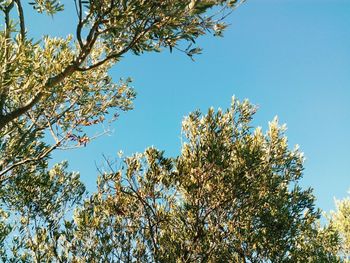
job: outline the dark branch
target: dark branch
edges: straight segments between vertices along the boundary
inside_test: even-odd
[[[21,4],[21,0],[15,0],[17,7],[19,16],[20,24],[20,32],[22,39],[20,40],[24,41],[26,32],[25,29],[25,25],[24,14],[23,9]]]

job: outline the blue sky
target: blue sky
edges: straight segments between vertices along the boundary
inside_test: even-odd
[[[253,123],[264,128],[275,115],[288,126],[287,135],[291,146],[299,144],[306,157],[303,186],[310,186],[314,188],[318,206],[327,211],[334,208],[333,197],[343,198],[350,187],[350,173],[348,167],[350,163],[350,119],[350,0],[249,0],[235,11],[227,20],[231,25],[222,38],[204,37],[197,42],[205,51],[193,62],[182,53],[145,54],[141,56],[128,56],[111,70],[111,75],[117,80],[121,77],[133,77],[133,84],[138,94],[133,111],[121,115],[119,120],[113,125],[114,133],[109,136],[102,137],[82,149],[55,153],[54,160],[59,161],[68,158],[71,170],[80,171],[83,180],[93,191],[97,174],[96,165],[103,162],[102,154],[113,158],[121,149],[127,154],[139,152],[152,145],[166,151],[167,156],[174,156],[180,152],[180,133],[182,117],[196,109],[206,110],[211,106],[224,108],[228,107],[233,95],[241,99],[247,98],[260,108]],[[35,37],[41,33],[59,35],[65,35],[72,31],[72,19],[66,14],[49,19],[36,15],[30,18],[30,34]]]

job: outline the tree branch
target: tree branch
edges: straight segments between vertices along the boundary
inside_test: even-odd
[[[34,97],[23,106],[19,108],[18,108],[11,112],[5,115],[0,117],[0,130],[2,130],[7,124],[25,113],[30,109],[39,101],[43,94],[42,92],[38,92]]]
[[[24,14],[23,9],[21,4],[21,0],[14,0],[16,3],[18,11],[20,23],[20,32],[22,39],[20,40],[24,41],[26,32],[25,31],[25,25]]]
[[[11,2],[6,8],[2,10],[4,12],[5,16],[5,38],[9,39],[10,37],[11,26],[10,23],[10,12],[14,5],[14,1],[11,1]]]
[[[4,170],[0,172],[0,178],[0,182],[2,183],[6,180],[7,180],[12,177],[11,176],[7,177],[3,177],[3,175],[4,175],[16,167],[27,163],[40,160],[47,156],[47,155],[59,146],[60,142],[59,142],[47,149],[47,150],[37,157],[24,159],[11,165]],[[62,138],[61,140],[63,140]]]
[[[36,93],[34,97],[22,106],[3,116],[0,116],[0,130],[1,130],[9,123],[15,119],[19,117],[25,113],[37,104],[40,100],[44,94],[44,91],[58,84],[68,76],[72,74],[76,69],[76,67],[73,63],[73,65],[69,65],[64,71],[56,76],[49,79],[43,87],[39,89],[40,91]]]
[[[76,31],[78,43],[79,43],[80,48],[83,48],[84,45],[81,36],[81,31],[83,26],[82,15],[82,4],[81,0],[78,0],[79,2],[79,4],[77,4],[77,0],[75,0],[74,0],[77,13],[79,21],[77,27]]]

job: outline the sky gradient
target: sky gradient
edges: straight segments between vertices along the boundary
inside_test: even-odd
[[[340,198],[345,197],[350,186],[349,177],[350,151],[350,103],[350,1],[332,0],[249,0],[239,8],[226,20],[231,24],[222,39],[206,36],[199,39],[198,43],[204,50],[202,55],[197,56],[195,63],[183,54],[178,52],[171,54],[166,50],[160,54],[144,54],[140,56],[128,55],[110,71],[115,81],[122,77],[132,77],[137,96],[134,110],[121,115],[118,121],[112,125],[114,131],[111,135],[100,138],[84,148],[72,151],[56,152],[53,156],[55,162],[68,159],[72,170],[79,171],[89,190],[93,190],[97,174],[96,165],[103,163],[102,154],[112,158],[122,149],[127,154],[143,152],[145,148],[152,145],[165,151],[167,156],[174,156],[179,153],[180,147],[181,122],[184,116],[193,110],[200,109],[204,112],[211,106],[225,108],[229,106],[233,94],[242,101],[245,97],[260,107],[253,124],[266,129],[268,123],[276,114],[282,123],[286,123],[290,147],[299,144],[306,157],[303,186],[314,188],[318,206],[327,211],[334,208],[334,197]],[[34,37],[39,37],[41,33],[64,36],[73,31],[74,14],[68,5],[68,14],[56,16],[52,19],[37,15],[30,17],[29,33]]]

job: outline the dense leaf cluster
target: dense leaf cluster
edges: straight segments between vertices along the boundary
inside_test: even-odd
[[[74,0],[77,22],[75,34],[62,38],[46,36],[36,41],[31,39],[26,23],[22,0],[0,0],[0,10],[3,20],[0,26],[0,253],[2,262],[338,262],[339,239],[335,229],[339,229],[341,212],[328,228],[321,228],[318,222],[319,212],[314,206],[314,197],[310,189],[303,190],[299,185],[303,169],[303,157],[298,149],[290,150],[284,132],[285,128],[278,125],[277,119],[270,123],[267,133],[263,134],[260,128],[253,129],[250,124],[256,109],[248,101],[240,102],[234,99],[230,109],[216,112],[212,109],[205,115],[195,111],[183,121],[183,142],[181,154],[175,158],[168,158],[160,151],[150,147],[144,153],[118,159],[118,168],[108,161],[106,170],[101,172],[95,193],[88,195],[77,174],[68,172],[66,161],[49,168],[48,161],[53,150],[85,146],[99,134],[91,134],[86,127],[100,125],[103,133],[107,132],[109,123],[117,117],[120,111],[131,110],[135,93],[128,78],[116,83],[107,72],[129,52],[139,55],[145,52],[158,52],[165,49],[182,51],[191,58],[202,51],[196,44],[196,38],[209,33],[220,37],[226,26],[223,20],[243,1],[225,0]],[[35,11],[53,16],[66,8],[59,0],[33,0],[30,4]],[[345,233],[341,240],[348,240]]]
[[[130,78],[115,84],[107,71],[128,52],[139,54],[145,52],[160,51],[162,47],[181,50],[191,57],[200,52],[200,48],[182,48],[186,42],[195,43],[196,38],[210,32],[219,35],[225,26],[222,21],[229,12],[240,3],[233,1],[198,1],[168,0],[164,1],[122,0],[75,1],[76,14],[78,18],[75,35],[64,38],[46,36],[36,42],[28,37],[29,33],[25,21],[25,15],[21,0],[0,0],[0,10],[4,18],[0,32],[0,173],[0,180],[4,181],[18,173],[15,169],[19,166],[30,166],[41,162],[56,148],[68,148],[84,146],[97,135],[86,134],[86,126],[103,124],[101,133],[108,132],[108,123],[106,119],[112,115],[117,116],[119,111],[131,110],[135,92],[130,86]],[[63,11],[64,7],[58,0],[36,0],[30,3],[37,12],[51,15]],[[44,137],[48,133],[52,134],[53,143],[48,144]]]
[[[298,149],[289,150],[284,132],[284,126],[279,126],[276,119],[270,123],[268,131],[264,135],[260,128],[251,129],[251,121],[256,108],[247,101],[241,103],[233,98],[232,107],[224,112],[211,110],[205,115],[195,111],[183,121],[183,142],[181,155],[175,158],[165,158],[164,153],[149,147],[144,153],[122,158],[116,164],[109,161],[99,177],[97,191],[77,205],[85,190],[76,176],[64,172],[65,164],[58,165],[47,173],[30,173],[18,178],[4,188],[1,197],[7,208],[18,213],[16,224],[9,225],[20,234],[5,251],[4,256],[20,258],[25,262],[221,262],[336,262],[340,261],[336,254],[338,247],[337,233],[331,229],[323,229],[318,225],[319,212],[314,206],[314,197],[310,189],[302,190],[298,183],[302,175],[303,156]],[[64,215],[69,207],[75,209],[73,219],[69,220]]]

